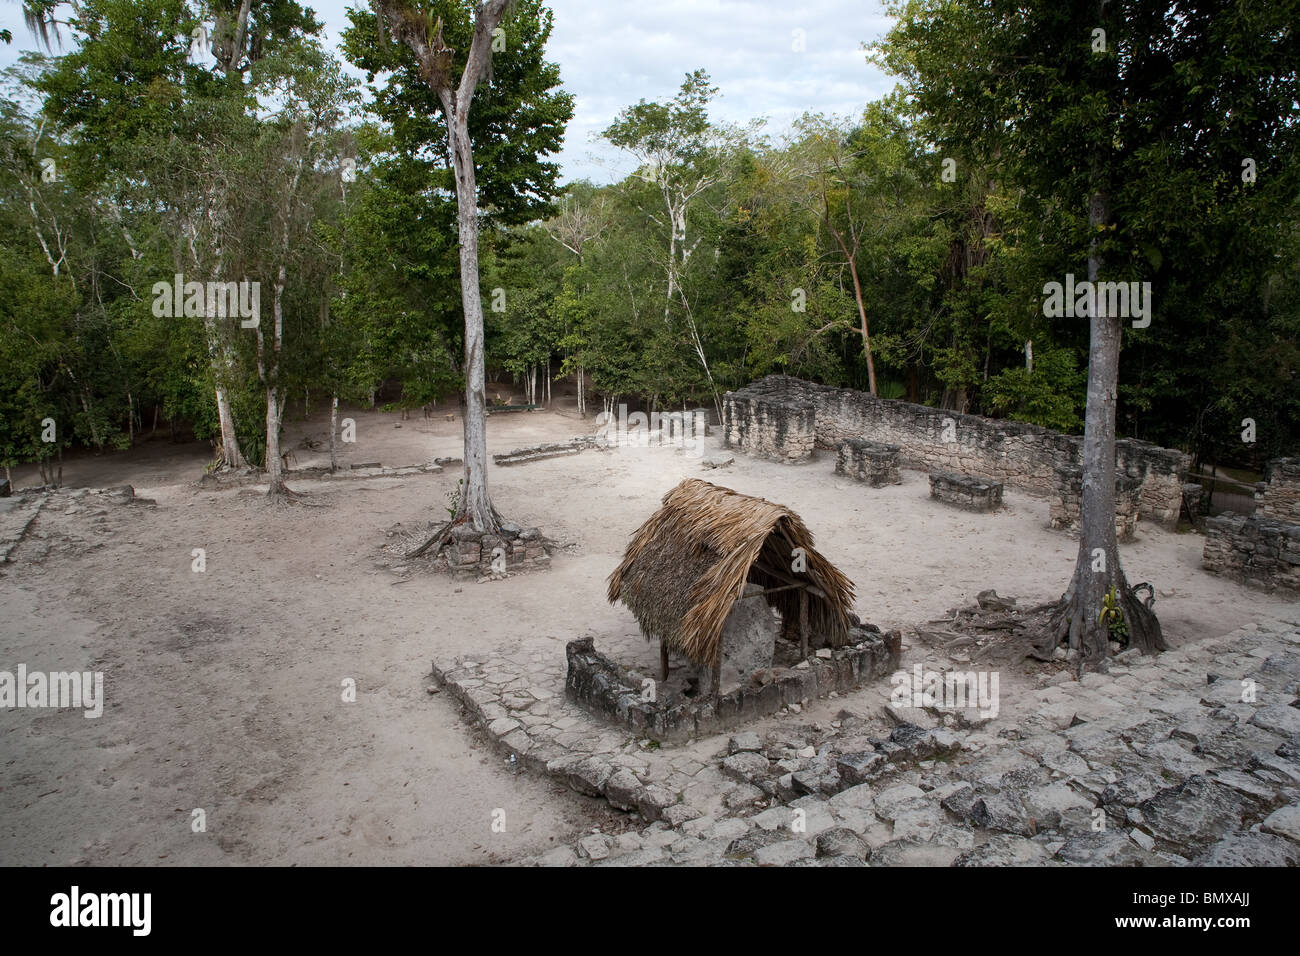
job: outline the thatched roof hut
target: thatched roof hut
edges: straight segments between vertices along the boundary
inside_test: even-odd
[[[634,534],[622,562],[609,578],[608,598],[611,603],[621,600],[632,610],[647,638],[658,637],[664,652],[677,650],[698,667],[720,667],[722,629],[730,611],[749,581],[766,589],[763,597],[788,623],[800,621],[802,602],[808,629],[834,647],[847,642],[854,584],[813,548],[814,538],[797,514],[785,507],[697,479],[687,479],[666,494],[661,508]],[[792,571],[794,548],[805,549],[806,571]]]

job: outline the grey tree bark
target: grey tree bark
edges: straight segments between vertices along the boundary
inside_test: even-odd
[[[1129,588],[1120,560],[1115,529],[1115,423],[1122,317],[1106,314],[1105,301],[1094,294],[1090,303],[1090,346],[1082,468],[1083,472],[1079,548],[1074,574],[1067,590],[1053,614],[1048,644],[1037,649],[1045,653],[1068,635],[1070,649],[1078,652],[1079,667],[1104,659],[1109,653],[1111,626],[1101,619],[1106,597],[1112,587],[1128,633],[1128,644],[1150,654],[1166,648],[1158,618]],[[1098,189],[1089,199],[1089,223],[1094,238],[1111,218],[1108,192]],[[1088,261],[1088,278],[1095,288],[1103,262],[1098,240],[1093,238]]]
[[[283,413],[281,390],[278,383],[278,377],[283,325],[282,297],[286,281],[286,268],[283,262],[279,266],[273,296],[273,331],[268,365],[264,356],[264,338],[261,325],[257,326],[258,359],[259,371],[265,386],[266,400],[266,470],[268,478],[268,496],[274,498],[286,495],[289,491],[285,486],[279,436]]]
[[[486,411],[483,316],[478,269],[478,230],[476,174],[467,120],[475,91],[490,69],[492,33],[503,17],[509,0],[490,0],[477,6],[473,38],[459,83],[454,86],[451,71],[453,50],[445,45],[440,18],[431,34],[426,21],[403,0],[371,0],[378,16],[393,36],[413,50],[424,80],[439,98],[445,120],[456,188],[461,288],[465,327],[464,362],[466,384],[464,416],[464,483],[458,510],[451,523],[470,525],[475,531],[498,532],[501,520],[491,503],[488,487],[486,440]]]
[[[338,425],[338,396],[334,395],[332,400],[331,411],[331,424],[329,444],[330,460],[330,468],[332,473],[337,470],[336,440]]]

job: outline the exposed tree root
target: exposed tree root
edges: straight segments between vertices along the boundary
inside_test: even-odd
[[[452,531],[455,527],[469,523],[469,517],[462,506],[455,517],[443,524],[422,544],[417,548],[405,554],[406,558],[411,559],[419,557],[432,550],[437,554],[438,549],[450,539]],[[493,505],[490,510],[491,520],[491,526],[479,529],[484,534],[500,535],[501,527],[505,522]]]
[[[294,491],[283,484],[272,483],[268,489],[266,496],[267,501],[273,505],[290,506],[303,503],[303,499],[308,496],[302,493]]]
[[[1076,652],[1077,671],[1081,673],[1087,665],[1095,664],[1109,656],[1109,643],[1115,639],[1127,648],[1137,648],[1144,654],[1154,654],[1168,649],[1159,621],[1152,609],[1154,601],[1152,587],[1145,584],[1130,588],[1120,571],[1114,587],[1126,634],[1117,634],[1105,623],[1084,609],[1084,598],[1076,576],[1067,591],[1053,607],[1049,626],[1036,643],[1031,656],[1043,660],[1050,659],[1055,648],[1063,643]],[[1137,593],[1144,589],[1149,593],[1145,601]]]
[[[435,533],[417,548],[406,553],[404,557],[408,559],[419,557],[431,549],[438,550],[450,537],[451,531],[454,526],[453,521],[447,521],[439,527]]]

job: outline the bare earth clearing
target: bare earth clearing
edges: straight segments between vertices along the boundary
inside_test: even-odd
[[[102,719],[88,720],[77,710],[4,710],[0,715],[0,864],[186,864],[491,863],[533,857],[594,827],[618,829],[621,814],[542,779],[515,773],[460,720],[454,700],[426,692],[431,659],[549,639],[559,660],[569,639],[592,633],[599,647],[654,665],[658,651],[641,639],[629,611],[606,604],[604,587],[629,537],[682,477],[700,477],[785,504],[801,514],[823,553],[857,583],[857,614],[883,628],[912,626],[972,601],[986,587],[1030,604],[1058,597],[1074,566],[1076,542],[1047,528],[1048,503],[1008,490],[1002,513],[974,515],[931,502],[925,475],[904,471],[904,484],[874,490],[832,475],[833,455],[793,468],[739,457],[726,470],[708,471],[694,458],[666,447],[592,452],[490,472],[497,510],[520,525],[537,525],[562,546],[549,569],[482,584],[456,582],[413,563],[401,573],[382,552],[390,532],[439,518],[460,469],[398,478],[291,480],[290,486],[309,495],[305,506],[268,509],[257,488],[209,490],[197,486],[209,446],[151,443],[129,452],[68,461],[64,474],[68,488],[130,484],[158,505],[98,509],[85,501],[45,508],[4,567],[0,592],[0,669],[104,671],[107,702]],[[1294,606],[1201,571],[1202,537],[1141,525],[1138,540],[1121,548],[1130,581],[1152,581],[1165,634],[1174,647],[1285,614]],[[461,423],[355,410],[358,442],[341,448],[342,459],[402,466],[460,454]],[[567,410],[493,416],[487,429],[490,453],[588,432],[594,427]],[[299,468],[328,462],[325,453],[297,447],[304,437],[324,439],[328,416],[287,427]],[[207,833],[190,832],[194,808],[207,811]],[[206,548],[206,573],[191,572],[193,548]],[[356,679],[357,702],[342,701],[343,679]],[[505,810],[505,832],[493,832],[496,809]],[[17,472],[18,487],[35,484],[34,474]],[[1016,676],[1007,674],[1002,693],[1015,694]]]

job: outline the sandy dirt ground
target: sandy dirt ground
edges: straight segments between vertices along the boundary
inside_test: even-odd
[[[68,460],[63,476],[69,488],[129,483],[158,506],[46,508],[0,577],[0,670],[101,670],[108,704],[98,720],[72,710],[0,710],[0,864],[487,864],[532,856],[594,827],[618,829],[619,814],[543,779],[517,774],[460,721],[452,700],[426,692],[432,654],[507,651],[523,638],[552,640],[560,657],[568,640],[589,634],[624,660],[654,667],[658,651],[643,641],[628,610],[605,602],[606,582],[631,534],[679,479],[695,476],[783,503],[802,515],[824,553],[856,582],[858,615],[884,628],[917,624],[971,601],[985,587],[1032,604],[1059,596],[1074,564],[1075,540],[1047,529],[1048,503],[1010,490],[1001,514],[971,514],[930,502],[926,476],[907,471],[902,485],[873,490],[833,475],[833,455],[791,467],[738,457],[726,469],[705,470],[694,456],[672,448],[622,448],[491,470],[491,490],[499,511],[521,525],[537,525],[561,545],[550,568],[482,584],[458,582],[411,562],[399,571],[384,550],[390,532],[438,518],[460,470],[403,477],[289,482],[307,497],[301,506],[269,508],[256,487],[213,490],[197,486],[210,447],[152,442],[130,451]],[[1129,579],[1156,585],[1160,618],[1171,643],[1224,633],[1246,622],[1277,617],[1292,606],[1201,571],[1202,537],[1141,526],[1138,540],[1121,548]],[[440,409],[429,419],[356,409],[357,443],[341,447],[343,460],[408,465],[460,453],[460,425]],[[492,416],[489,422],[490,452],[592,432],[568,405],[561,410]],[[322,463],[327,415],[286,426],[298,468]],[[194,548],[206,549],[206,571],[191,571]],[[206,813],[206,832],[192,832],[193,810]],[[356,702],[342,700],[346,679],[355,680]],[[17,472],[18,486],[35,483],[31,473]]]

